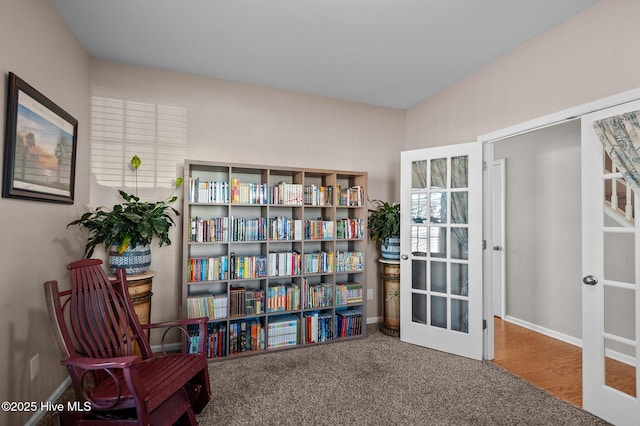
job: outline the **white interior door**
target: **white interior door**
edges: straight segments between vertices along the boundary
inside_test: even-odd
[[[640,102],[637,101],[582,116],[582,230],[583,282],[582,286],[583,320],[583,408],[616,425],[637,424],[640,418],[640,410],[638,370],[640,357],[638,346],[640,334],[640,294],[638,287],[640,280],[640,230],[633,211],[639,200],[637,194],[628,190],[623,177],[612,168],[610,161],[593,129],[593,121],[600,119],[640,109]],[[622,362],[629,374],[620,373],[620,365],[615,362]],[[622,386],[621,380],[625,380],[630,387]]]
[[[482,235],[482,143],[471,143],[408,151],[401,153],[401,248],[400,337],[403,341],[471,358],[482,359],[483,352]]]
[[[505,169],[506,159],[501,159],[493,161],[492,187],[493,191],[492,225],[492,265],[493,287],[493,314],[503,319],[506,315],[505,274],[505,211],[506,207],[505,194],[506,187],[505,176]]]

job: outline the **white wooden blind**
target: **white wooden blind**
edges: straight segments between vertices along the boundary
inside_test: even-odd
[[[91,108],[91,169],[98,184],[110,187],[134,187],[134,175],[129,163],[132,156],[137,155],[142,159],[142,166],[138,169],[137,184],[138,188],[169,188],[174,186],[176,174],[176,164],[182,163],[186,155],[187,137],[187,112],[185,108],[97,96],[93,96]]]

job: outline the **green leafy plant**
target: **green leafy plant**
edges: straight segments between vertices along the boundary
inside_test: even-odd
[[[159,246],[171,244],[169,233],[170,228],[175,225],[172,215],[179,216],[179,212],[169,204],[176,201],[178,197],[173,194],[165,200],[154,202],[142,202],[137,195],[137,171],[141,164],[140,158],[136,155],[129,161],[136,175],[136,195],[129,194],[122,190],[118,191],[124,202],[113,206],[110,210],[104,207],[99,207],[84,214],[78,219],[71,222],[67,226],[77,225],[86,228],[89,232],[89,237],[85,249],[84,257],[91,257],[96,246],[103,244],[108,252],[112,245],[117,246],[118,253],[122,255],[129,246],[144,245],[150,244],[155,237],[159,240]],[[177,177],[174,191],[182,185],[182,178]]]
[[[400,237],[400,204],[394,203],[384,202],[380,200],[374,200],[370,202],[374,207],[369,209],[368,223],[368,227],[372,241],[376,242],[379,241],[383,242],[390,237]]]

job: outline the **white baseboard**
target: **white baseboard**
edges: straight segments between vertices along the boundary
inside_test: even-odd
[[[582,340],[538,325],[513,317],[507,315],[504,319],[506,321],[531,330],[539,333],[578,347],[582,348]]]
[[[48,398],[47,402],[54,404],[58,401],[71,384],[71,378],[67,376]],[[44,416],[46,412],[39,410],[25,423],[25,426],[35,426]]]
[[[383,321],[383,318],[381,317],[367,317],[366,323],[369,324],[374,324],[379,323]]]

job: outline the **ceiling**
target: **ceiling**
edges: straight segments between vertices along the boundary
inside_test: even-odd
[[[111,0],[51,0],[72,31],[93,58],[180,72],[399,109],[408,108],[594,4],[599,0]]]

